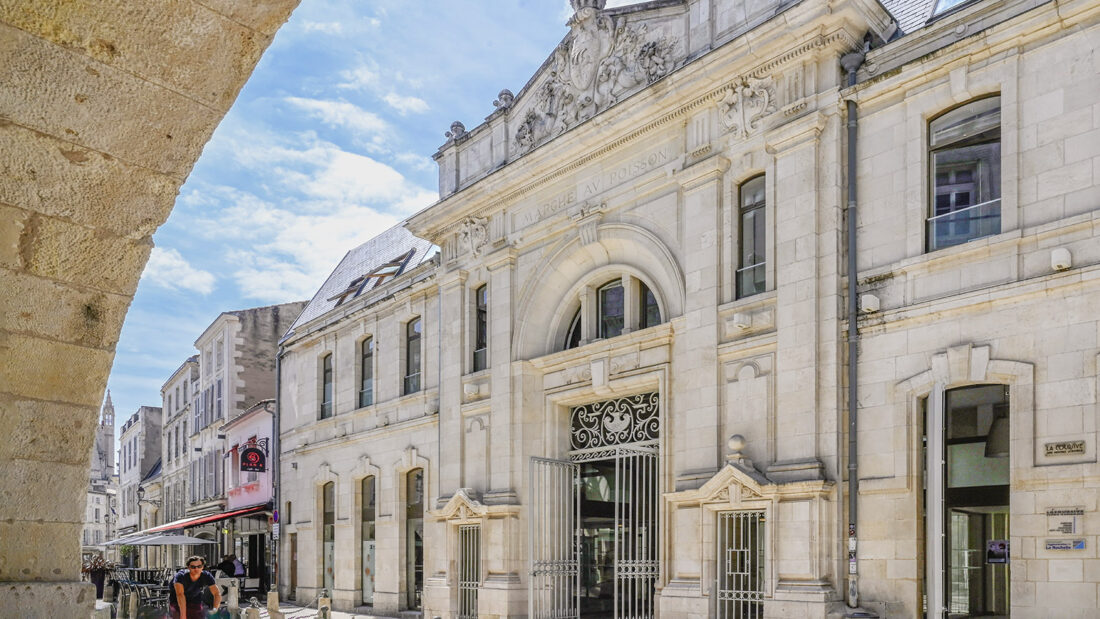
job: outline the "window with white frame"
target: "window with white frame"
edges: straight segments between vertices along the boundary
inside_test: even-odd
[[[487,302],[487,285],[481,285],[474,291],[474,341],[472,365],[472,370],[476,372],[487,368],[488,309]]]
[[[374,342],[373,337],[367,336],[360,344],[360,377],[359,406],[364,407],[372,405],[374,401],[373,393],[374,389]]]
[[[766,219],[765,176],[760,175],[746,181],[739,188],[739,261],[736,275],[737,297],[742,298],[766,291]]]
[[[321,419],[331,418],[333,414],[333,358],[331,353],[324,355],[321,361],[320,409],[319,414]]]
[[[422,320],[417,317],[410,320],[406,325],[406,358],[403,394],[409,394],[417,392],[421,389],[421,350]]]
[[[575,310],[566,327],[563,349],[571,349],[593,340],[611,338],[633,331],[659,325],[663,320],[658,297],[644,281],[624,274],[595,288],[585,288],[581,294],[580,307]]]
[[[1000,96],[991,96],[962,105],[934,118],[929,126],[930,209],[927,220],[927,244],[929,252],[1001,233]]]

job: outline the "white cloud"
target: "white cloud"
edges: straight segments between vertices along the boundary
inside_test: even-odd
[[[149,281],[162,287],[179,290],[196,292],[205,295],[209,294],[214,290],[215,278],[213,274],[194,267],[175,249],[153,248],[149,260],[143,273],[143,278],[147,277]]]
[[[428,103],[419,98],[412,96],[402,96],[395,93],[389,93],[383,97],[383,100],[403,116],[409,113],[423,113],[429,110]]]
[[[330,127],[350,129],[362,133],[360,137],[379,136],[388,132],[389,126],[386,122],[376,115],[353,104],[343,101],[337,101],[296,97],[286,97],[286,101],[308,113]]]
[[[307,32],[321,32],[327,34],[341,34],[343,31],[343,25],[338,22],[311,22],[307,21],[302,24],[303,30]]]
[[[341,71],[340,76],[344,81],[337,84],[337,87],[341,89],[364,90],[376,84],[378,77],[378,73],[365,65],[361,65],[353,69]]]

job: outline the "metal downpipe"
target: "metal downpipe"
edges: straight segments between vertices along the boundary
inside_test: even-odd
[[[846,603],[850,610],[847,617],[875,617],[875,613],[870,613],[859,608],[860,601],[858,583],[858,493],[859,489],[858,466],[858,353],[857,244],[857,185],[856,176],[858,133],[858,117],[856,102],[850,98],[846,100],[847,158],[847,213],[847,265],[848,327],[847,331],[848,349],[848,586]],[[862,51],[846,54],[839,60],[847,75],[847,84],[849,88],[856,85],[858,68],[863,64],[865,56]]]

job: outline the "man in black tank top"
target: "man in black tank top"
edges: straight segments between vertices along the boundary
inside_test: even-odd
[[[171,582],[171,591],[169,595],[170,614],[173,619],[200,619],[204,617],[203,600],[203,592],[208,589],[213,595],[213,609],[218,609],[221,604],[221,595],[220,590],[211,574],[203,569],[206,561],[200,556],[192,556],[186,561],[187,568],[176,573]]]

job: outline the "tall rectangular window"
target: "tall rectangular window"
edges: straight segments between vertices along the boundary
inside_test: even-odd
[[[333,416],[333,361],[331,353],[324,356],[322,360],[321,394],[320,413],[320,418],[325,419]]]
[[[411,394],[419,391],[421,387],[421,342],[422,320],[418,317],[408,321],[406,328],[406,363],[403,394]]]
[[[598,291],[598,310],[599,338],[605,338],[616,337],[622,333],[624,325],[624,290],[621,280],[615,280],[600,287]]]
[[[423,586],[423,547],[424,485],[424,470],[417,468],[406,474],[406,592],[406,604],[409,609],[420,609]]]
[[[334,565],[335,533],[334,529],[335,521],[335,482],[327,482],[322,489],[322,535],[323,547],[322,566],[323,586],[331,592],[334,585]]]
[[[1000,96],[995,96],[974,101],[952,110],[932,120],[929,127],[929,138],[931,182],[931,211],[927,220],[928,250],[932,251],[1000,233],[1001,229],[1000,194],[1001,175],[1000,164]]]
[[[362,600],[364,604],[373,605],[375,584],[375,550],[376,502],[375,479],[372,475],[363,479],[361,483],[361,548]]]
[[[482,285],[475,290],[474,340],[473,361],[473,371],[479,371],[487,368],[487,344],[488,330],[487,285]]]
[[[373,380],[374,376],[373,367],[374,345],[372,337],[368,337],[361,342],[361,355],[360,366],[361,384],[359,394],[359,406],[362,407],[373,405]]]
[[[766,272],[765,267],[766,245],[765,176],[761,175],[747,181],[741,185],[739,193],[739,218],[740,224],[739,267],[737,271],[737,297],[741,298],[764,292],[766,288]]]

